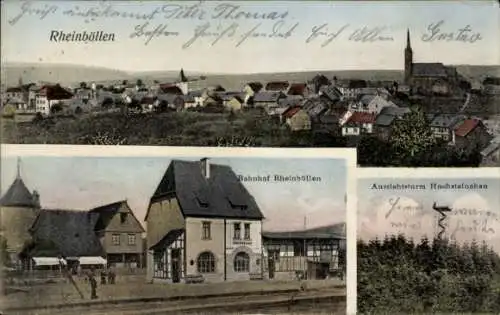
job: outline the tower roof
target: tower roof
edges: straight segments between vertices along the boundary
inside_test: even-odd
[[[411,49],[410,33],[409,29],[407,29],[407,49]]]
[[[35,207],[36,203],[32,195],[24,183],[22,179],[18,175],[2,198],[0,200],[0,206],[7,207]]]
[[[16,178],[7,191],[4,196],[0,197],[0,206],[7,207],[37,207],[37,202],[24,183],[21,177],[20,172],[20,164],[21,162],[19,158],[17,164],[17,173]]]

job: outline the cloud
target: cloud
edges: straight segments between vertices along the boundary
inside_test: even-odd
[[[276,198],[264,200],[260,206],[266,218],[264,222],[264,228],[267,230],[298,230],[304,228],[304,217],[305,219],[306,228],[310,228],[343,222],[346,220],[346,209],[344,204],[332,198],[324,197],[313,197],[311,194],[305,193],[295,196],[286,191],[279,192]]]

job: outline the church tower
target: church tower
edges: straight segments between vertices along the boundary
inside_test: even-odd
[[[25,243],[31,239],[29,231],[40,210],[40,202],[38,193],[35,190],[32,194],[26,186],[21,176],[20,161],[18,158],[17,173],[16,177],[11,185],[4,195],[0,199],[0,231],[2,236],[7,242],[7,250],[9,254],[11,262],[16,263],[18,255],[24,247]]]
[[[405,84],[410,85],[411,78],[412,76],[413,56],[410,39],[410,32],[408,28],[407,30],[407,42],[404,54],[405,59],[404,72],[404,80]]]

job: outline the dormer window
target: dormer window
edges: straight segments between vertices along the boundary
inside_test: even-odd
[[[127,220],[127,215],[129,214],[125,213],[120,213],[120,221],[123,225]]]
[[[196,197],[196,199],[200,207],[204,208],[208,208],[209,205],[207,201],[205,200],[200,199],[202,198]]]

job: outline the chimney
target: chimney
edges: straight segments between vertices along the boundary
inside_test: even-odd
[[[200,160],[201,166],[201,171],[203,175],[206,179],[210,178],[210,162],[208,158],[203,158]]]
[[[33,201],[36,207],[36,208],[40,208],[41,207],[40,200],[40,196],[39,194],[35,189],[32,194]]]

